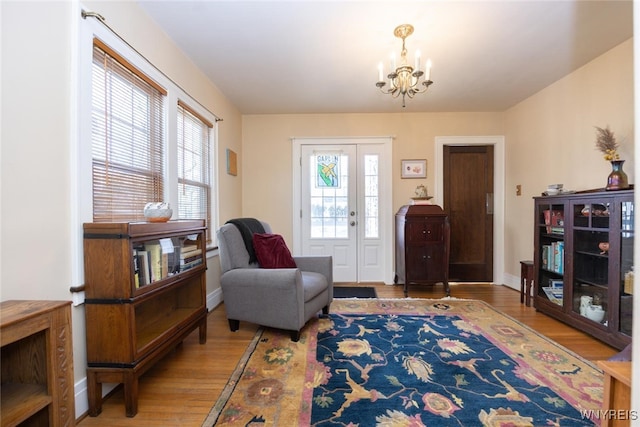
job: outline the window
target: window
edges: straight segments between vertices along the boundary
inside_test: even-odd
[[[143,209],[146,203],[164,200],[164,101],[166,91],[143,75],[117,54],[98,40],[94,40],[92,75],[92,169],[93,195],[93,222],[110,222],[144,220]]]
[[[84,55],[79,104],[83,106],[79,120],[81,132],[79,141],[91,141],[91,144],[79,144],[79,186],[81,204],[80,215],[83,221],[104,222],[144,221],[144,206],[150,202],[169,202],[173,210],[173,219],[201,219],[206,221],[208,246],[215,246],[215,234],[211,232],[217,224],[216,148],[216,117],[140,54],[97,21],[85,21],[91,33]]]
[[[177,112],[177,158],[178,180],[178,219],[206,219],[208,227],[211,222],[210,147],[212,124],[200,116],[183,102],[179,100]],[[207,242],[211,242],[211,236],[207,232]]]

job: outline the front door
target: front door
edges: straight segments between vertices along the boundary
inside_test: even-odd
[[[494,171],[494,151],[492,145],[472,146],[451,146],[445,145],[443,151],[443,168],[444,210],[448,213],[451,225],[449,277],[450,281],[480,281],[484,282],[493,280],[493,251],[494,185],[493,181]]]
[[[390,221],[390,188],[385,180],[390,166],[386,153],[391,145],[358,142],[349,144],[304,144],[300,146],[300,255],[332,255],[334,282],[352,282],[389,281],[391,268],[390,259],[386,242],[390,239],[391,227],[386,223]]]

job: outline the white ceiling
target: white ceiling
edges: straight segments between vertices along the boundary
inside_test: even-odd
[[[236,1],[138,0],[141,6],[243,114],[296,113],[325,113],[502,111],[518,103],[632,36],[632,1],[591,1],[587,0],[537,1],[455,1],[451,0],[427,1]],[[402,101],[380,93],[376,86],[378,63],[383,60],[387,74],[391,53],[399,57],[402,41],[393,35],[394,27],[405,22],[416,28],[406,42],[411,65],[416,48],[433,62],[432,79],[434,83],[426,94],[419,94],[402,108]]]

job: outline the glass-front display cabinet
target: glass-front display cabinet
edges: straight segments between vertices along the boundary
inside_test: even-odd
[[[535,198],[535,221],[534,252],[535,286],[534,305],[538,310],[591,334],[617,348],[622,348],[629,343],[631,338],[633,285],[633,241],[634,233],[633,224],[634,206],[633,189],[618,191],[603,191],[597,190]]]

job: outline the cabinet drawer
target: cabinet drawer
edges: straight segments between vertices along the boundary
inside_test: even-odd
[[[438,242],[443,240],[444,226],[443,220],[435,219],[425,219],[427,220],[415,221],[407,221],[406,226],[406,237],[409,244],[415,243],[432,242]]]

